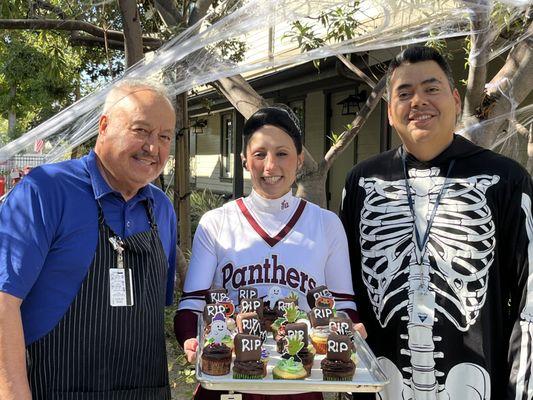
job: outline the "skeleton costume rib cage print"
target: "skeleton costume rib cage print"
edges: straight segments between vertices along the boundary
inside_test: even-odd
[[[532,361],[531,352],[533,328],[533,221],[531,211],[532,181],[525,170],[513,161],[477,146],[457,135],[445,151],[429,162],[420,162],[401,148],[384,153],[358,164],[348,176],[341,206],[341,219],[347,231],[358,311],[369,332],[368,340],[392,382],[376,398],[391,400],[423,399],[432,400],[524,400],[533,398]],[[429,224],[429,236],[419,246],[416,235],[423,237]]]

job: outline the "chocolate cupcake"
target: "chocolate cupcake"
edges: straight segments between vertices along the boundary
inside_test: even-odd
[[[324,307],[315,307],[310,311],[309,315],[309,319],[311,323],[312,329],[310,334],[310,338],[312,343],[316,350],[317,354],[326,354],[326,346],[327,338],[330,333],[329,324],[329,320],[335,316],[335,312],[333,309]]]
[[[316,351],[312,345],[308,345],[298,352],[298,356],[300,359],[307,373],[307,376],[310,376],[314,360],[316,353]]]
[[[266,375],[266,366],[261,359],[262,341],[260,337],[252,335],[241,334],[237,334],[234,339],[235,353],[236,356],[233,367],[233,379],[263,379]]]
[[[232,355],[232,350],[224,344],[220,343],[212,343],[204,347],[201,357],[201,369],[205,374],[217,376],[229,374],[230,370],[230,367]]]
[[[327,381],[348,381],[352,380],[355,370],[355,365],[352,359],[353,344],[348,336],[335,334],[330,334],[327,339],[327,355],[321,362],[321,366],[323,374],[323,379]]]
[[[309,344],[308,329],[308,323],[300,322],[298,323],[286,324],[284,327],[284,332],[286,336],[284,342],[286,343],[288,338],[298,338],[303,343],[303,347],[297,354],[297,356],[301,361],[306,371],[308,376],[310,375],[314,359],[316,352],[313,346]]]

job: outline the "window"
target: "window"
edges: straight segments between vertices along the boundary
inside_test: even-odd
[[[227,113],[221,115],[221,163],[220,174],[221,178],[231,179],[233,175],[233,163],[234,157],[233,150],[234,130],[233,113]]]

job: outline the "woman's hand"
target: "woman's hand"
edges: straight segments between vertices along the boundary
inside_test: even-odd
[[[357,331],[365,341],[368,336],[364,324],[360,323],[354,323],[353,326],[354,331]]]
[[[196,359],[196,353],[198,345],[198,340],[195,338],[190,338],[185,341],[183,346],[185,355],[186,355],[187,361],[190,363],[195,363]]]

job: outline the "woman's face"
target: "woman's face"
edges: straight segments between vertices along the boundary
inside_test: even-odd
[[[254,190],[263,197],[270,199],[280,198],[288,192],[295,181],[297,171],[303,162],[303,153],[298,155],[295,145],[292,139],[286,132],[279,128],[272,125],[264,125],[252,134],[247,146],[245,156],[242,160],[246,162],[245,168],[250,172]]]

